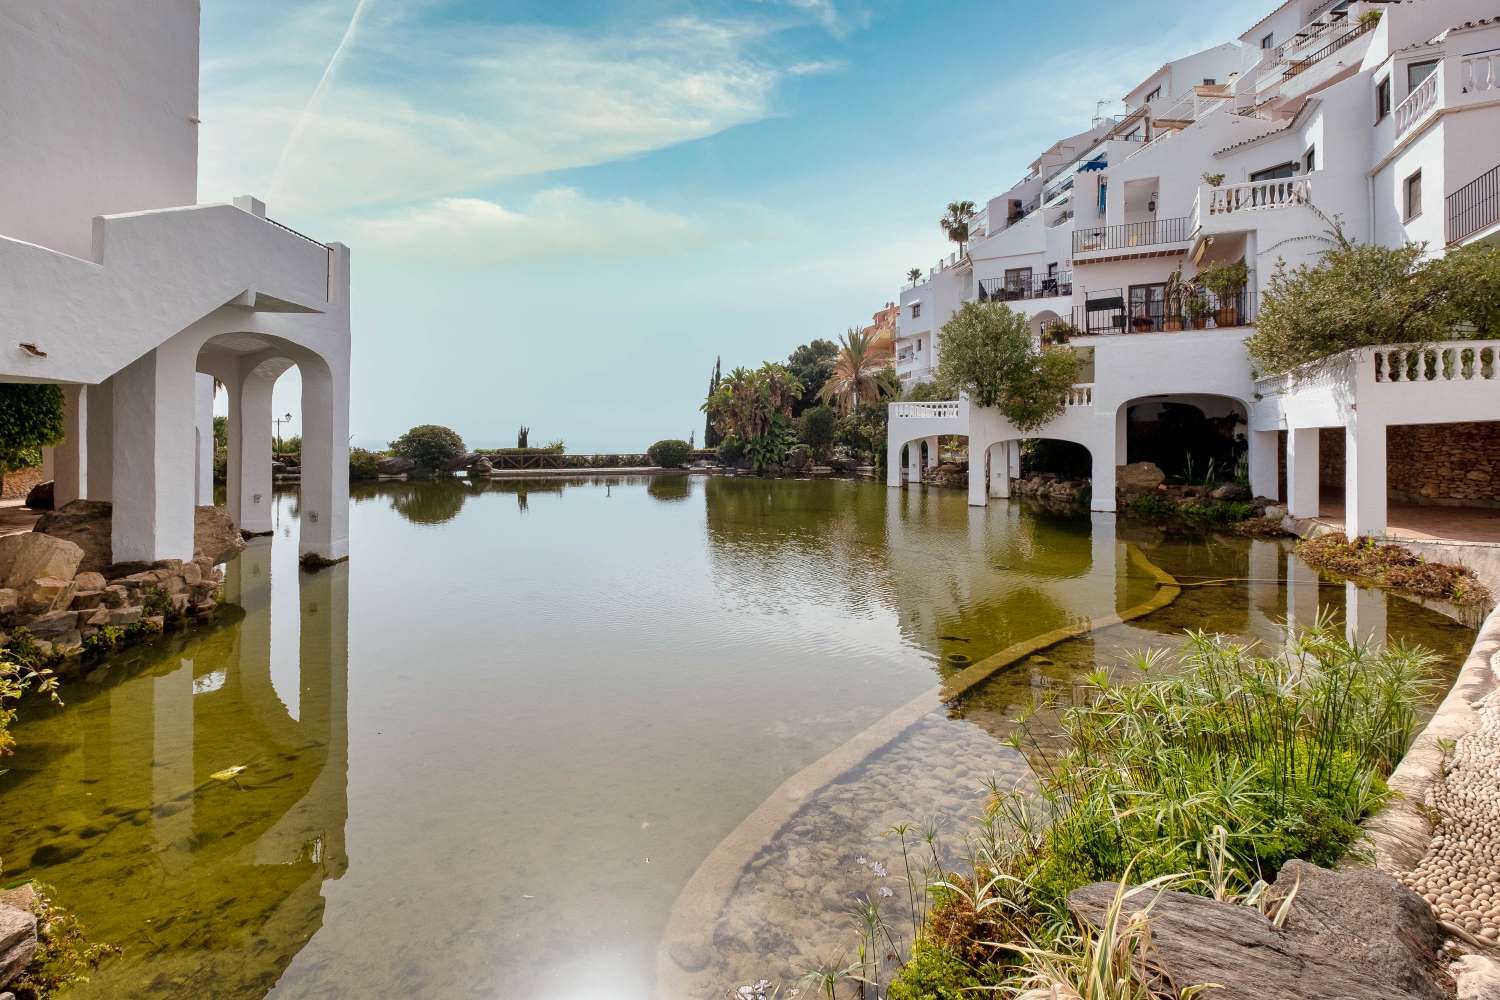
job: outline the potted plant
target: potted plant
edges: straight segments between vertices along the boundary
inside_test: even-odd
[[[1171,332],[1180,331],[1183,327],[1183,310],[1186,287],[1179,267],[1168,276],[1163,292],[1164,308],[1164,330]]]
[[[1216,298],[1217,309],[1215,314],[1216,324],[1222,328],[1239,325],[1239,311],[1238,297],[1245,287],[1248,279],[1249,272],[1247,263],[1242,259],[1232,263],[1214,262],[1201,269],[1197,281]]]
[[[1220,186],[1225,179],[1225,174],[1221,173],[1204,173],[1202,176],[1203,181],[1211,186],[1216,188]]]
[[[1185,311],[1193,329],[1200,330],[1206,328],[1206,321],[1209,311],[1208,303],[1200,288],[1190,283],[1185,291]]]
[[[1382,12],[1378,10],[1367,10],[1360,15],[1358,19],[1358,27],[1367,31],[1372,29],[1381,19]]]

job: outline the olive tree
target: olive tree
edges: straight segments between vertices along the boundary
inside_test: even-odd
[[[1077,379],[1079,368],[1076,354],[1064,347],[1041,349],[1033,341],[1026,318],[1003,304],[969,302],[942,328],[938,381],[950,391],[965,392],[973,404],[984,407],[997,407],[1018,430],[1033,431],[1063,413],[1068,392]]]
[[[411,460],[420,470],[440,470],[467,453],[462,438],[454,431],[441,425],[420,425],[414,427],[390,444],[390,450],[394,455]]]

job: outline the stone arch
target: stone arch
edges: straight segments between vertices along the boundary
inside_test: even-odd
[[[1201,476],[1212,461],[1217,479],[1225,482],[1250,462],[1248,452],[1254,439],[1249,426],[1250,403],[1238,397],[1219,393],[1160,393],[1137,395],[1121,403],[1116,414],[1116,450],[1120,464],[1151,460],[1170,477]]]

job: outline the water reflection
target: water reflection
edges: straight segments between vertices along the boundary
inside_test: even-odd
[[[126,945],[125,955],[109,962],[77,996],[256,996],[269,990],[324,921],[324,884],[346,872],[348,579],[346,565],[299,577],[297,618],[272,624],[270,538],[260,538],[230,567],[225,594],[246,612],[238,627],[219,628],[116,663],[102,676],[67,688],[68,708],[50,719],[34,715],[21,736],[39,738],[0,780],[7,816],[3,831],[8,875],[31,877],[65,888],[64,904],[83,914],[96,937]],[[272,632],[287,626],[301,635],[296,718],[276,690],[271,673]],[[244,768],[226,781],[223,771]]]

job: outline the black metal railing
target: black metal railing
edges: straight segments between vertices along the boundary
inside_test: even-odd
[[[1376,21],[1365,21],[1357,24],[1355,28],[1307,56],[1290,63],[1283,75],[1284,80],[1300,74],[1333,53],[1340,50],[1375,28]]]
[[[1001,302],[1072,295],[1071,275],[1032,275],[1018,277],[981,279],[978,284],[978,300],[982,302],[991,301]]]
[[[1446,239],[1449,244],[1454,244],[1495,223],[1500,220],[1500,165],[1498,165],[1447,197],[1446,202]]]
[[[1111,226],[1079,229],[1073,233],[1073,254],[1107,251],[1126,251],[1179,242],[1187,242],[1192,235],[1192,217],[1177,217]]]
[[[1255,303],[1253,294],[1246,289],[1221,297],[1204,288],[1185,293],[1182,303],[1170,306],[1162,300],[1131,303],[1118,294],[1090,299],[1085,305],[1074,307],[1073,325],[1086,335],[1107,335],[1164,332],[1197,329],[1243,327],[1254,321]]]

